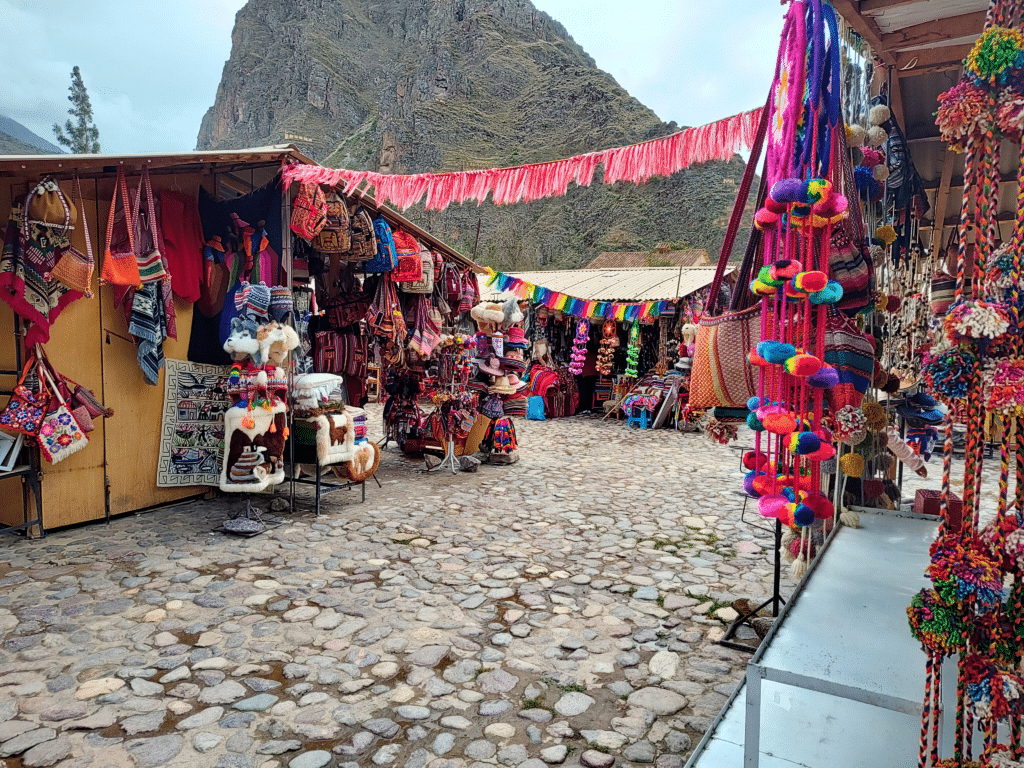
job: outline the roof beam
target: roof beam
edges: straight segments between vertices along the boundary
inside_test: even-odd
[[[945,214],[950,195],[952,175],[955,157],[955,153],[946,146],[944,150],[943,164],[939,187],[936,194],[933,218],[936,221],[945,222]],[[942,231],[939,231],[938,236],[941,241],[942,236]]]
[[[866,15],[877,14],[887,9],[916,3],[922,0],[860,0],[859,5],[859,13]]]
[[[974,44],[964,44],[948,46],[938,46],[926,49],[900,52],[895,58],[895,67],[904,73],[903,77],[910,77],[921,74],[958,69],[972,48]]]
[[[926,191],[932,191],[941,188],[942,179],[938,180],[923,181],[923,189]],[[1000,173],[1000,183],[1012,183],[1016,184],[1017,178],[1016,172]],[[963,177],[951,177],[950,184],[951,189],[962,189],[964,182]],[[952,153],[947,153],[947,157]]]
[[[857,33],[867,42],[877,56],[886,64],[894,64],[894,55],[888,51],[883,43],[882,34],[874,20],[861,15],[858,0],[834,0],[833,5],[836,10]]]
[[[984,26],[986,11],[980,11],[961,15],[937,19],[904,28],[882,36],[882,44],[886,50],[894,51],[911,47],[936,43],[970,34],[976,30],[979,36]]]

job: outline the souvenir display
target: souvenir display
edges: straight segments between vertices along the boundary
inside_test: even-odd
[[[924,434],[914,436],[924,454],[938,425],[945,425],[940,513],[942,519],[926,573],[933,585],[916,595],[907,610],[911,631],[927,655],[920,751],[921,766],[1018,765],[1023,755],[1020,737],[1024,706],[1024,678],[1019,671],[1024,644],[1024,617],[1020,609],[1024,585],[1023,442],[1021,315],[1022,253],[1024,249],[1024,195],[1016,198],[1015,226],[1010,243],[998,248],[996,214],[999,198],[1001,141],[1021,143],[1024,91],[1020,87],[1024,49],[1020,4],[992,0],[983,32],[968,56],[960,82],[939,97],[937,121],[944,139],[966,153],[963,201],[956,242],[954,297],[936,331],[922,378],[936,398],[949,407],[949,414],[926,394],[913,397],[899,409],[906,422]],[[1000,473],[993,520],[982,526],[981,478],[987,422],[999,418]],[[951,474],[954,445],[953,422],[961,418],[966,430],[962,510],[956,514]],[[955,704],[942,702],[941,666],[944,658],[957,655],[958,675]],[[943,708],[954,734],[952,754],[944,756],[938,714]],[[984,737],[979,755],[973,755],[975,729]],[[999,742],[1000,726],[1009,728],[1010,743]],[[975,223],[973,254],[967,241],[971,221]],[[1016,497],[1008,490],[1015,465]],[[1024,156],[1015,162],[1024,174]]]

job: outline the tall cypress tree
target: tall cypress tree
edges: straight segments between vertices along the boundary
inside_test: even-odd
[[[79,66],[74,66],[71,75],[72,83],[69,87],[70,94],[67,99],[74,105],[67,112],[74,120],[68,119],[63,128],[55,123],[52,128],[57,142],[66,147],[74,154],[96,154],[100,152],[99,134],[98,129],[93,123],[93,113],[88,93],[83,81]]]

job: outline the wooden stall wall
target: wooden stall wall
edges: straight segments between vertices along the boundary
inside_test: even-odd
[[[108,211],[113,192],[113,179],[87,179],[82,182],[85,209],[97,264],[92,298],[81,298],[65,308],[53,327],[50,342],[44,346],[51,361],[61,373],[93,390],[115,413],[111,419],[97,419],[87,447],[56,465],[43,464],[42,492],[45,527],[52,528],[104,518],[108,503],[111,516],[203,493],[206,487],[157,488],[156,479],[164,389],[162,372],[158,386],[146,385],[136,360],[136,348],[129,335],[122,309],[114,306],[112,289],[98,285]],[[176,299],[178,339],[165,341],[164,350],[167,358],[186,359],[191,325],[192,304]],[[195,195],[201,183],[212,189],[212,176],[183,175],[153,175],[154,190],[169,188]],[[14,369],[15,357],[12,311],[0,302],[0,367]],[[11,491],[0,485],[0,521],[9,524],[20,522],[22,514],[21,493],[14,493],[16,480],[10,480]],[[9,212],[12,195],[24,195],[31,179],[13,180],[0,191],[0,211]],[[72,236],[77,247],[85,251],[84,233],[80,225]],[[139,169],[126,169],[133,195]],[[72,196],[72,182],[60,183],[69,200]]]

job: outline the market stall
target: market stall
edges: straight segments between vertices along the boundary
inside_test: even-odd
[[[309,287],[320,267],[333,268],[339,260],[322,260],[291,237],[298,191],[280,182],[282,166],[309,163],[292,145],[256,149],[164,155],[9,156],[0,159],[0,169],[7,181],[0,190],[0,207],[12,211],[0,271],[0,326],[9,329],[0,353],[8,393],[21,383],[22,403],[58,420],[31,424],[32,409],[5,408],[7,433],[17,420],[27,433],[15,450],[40,490],[26,497],[6,492],[0,506],[0,523],[18,525],[38,500],[44,529],[94,520],[194,496],[244,478],[252,491],[282,479],[281,422],[290,423],[291,373],[313,370],[317,349],[309,343],[308,323],[333,296],[323,296],[319,305]],[[463,272],[472,265],[447,246],[366,195],[346,198],[355,211],[404,231]],[[236,436],[242,465],[225,464],[223,444]],[[240,422],[227,433],[226,418],[243,402]],[[365,386],[365,372],[348,380],[357,398]],[[294,345],[290,333],[306,342],[289,353]]]
[[[535,418],[557,418],[583,411],[621,415],[630,424],[646,428],[675,424],[678,413],[685,407],[693,340],[691,329],[715,274],[715,267],[683,267],[620,269],[591,269],[480,275],[484,299],[497,302],[517,299],[526,311],[528,333],[532,341],[532,355],[527,376],[530,395],[541,400],[533,408]]]

